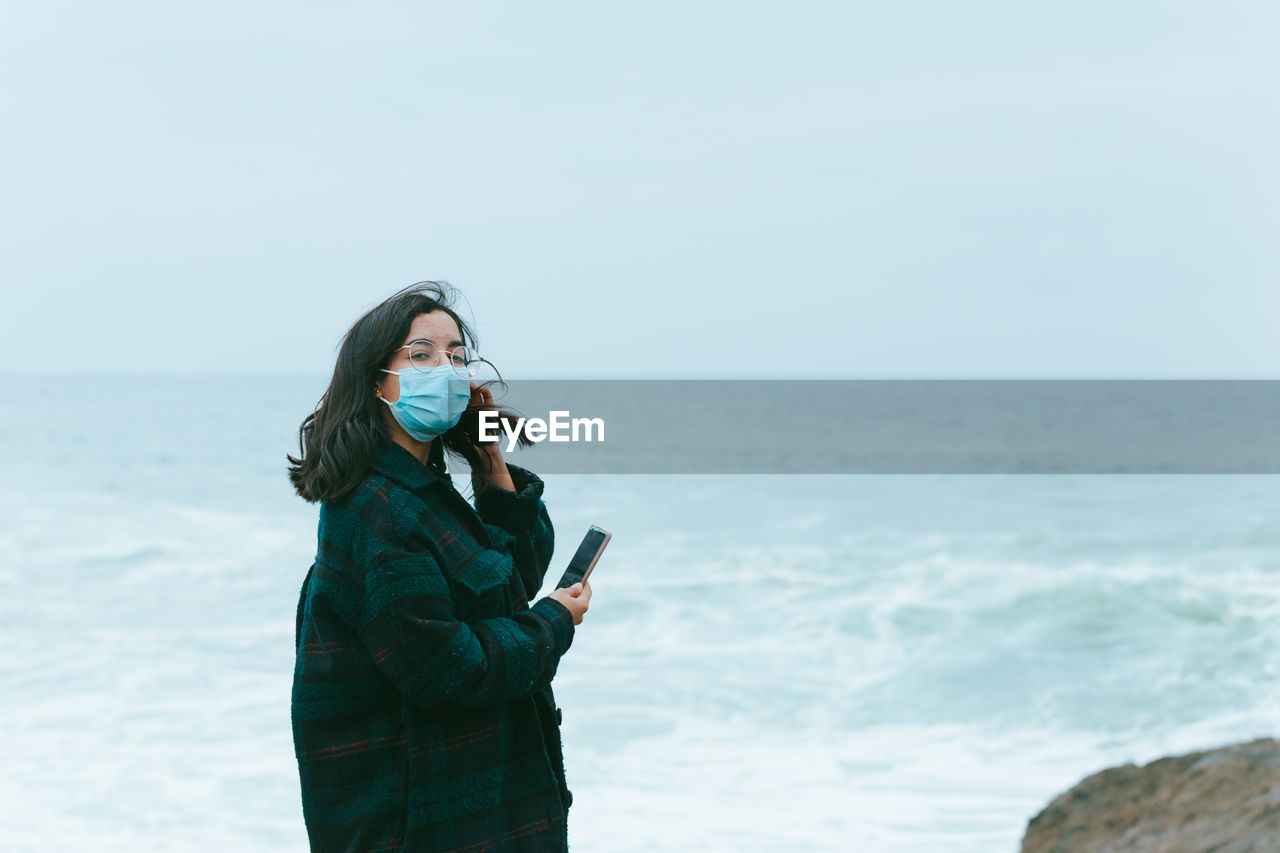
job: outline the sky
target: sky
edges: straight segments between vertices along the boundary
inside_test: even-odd
[[[510,378],[784,377],[913,378],[1279,378],[1280,151],[1280,7],[1272,2],[938,2],[556,4],[327,2],[111,3],[10,0],[0,27],[0,97],[7,131],[0,136],[0,373],[329,374],[343,332],[366,310],[411,282],[444,278],[462,291],[483,352]]]

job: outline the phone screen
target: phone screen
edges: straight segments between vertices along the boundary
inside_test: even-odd
[[[557,584],[557,588],[569,587],[587,577],[611,536],[609,532],[594,525],[587,532],[570,562],[569,566]]]

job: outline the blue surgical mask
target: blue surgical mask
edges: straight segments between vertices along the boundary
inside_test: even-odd
[[[470,381],[455,374],[449,365],[439,365],[427,371],[412,367],[398,371],[382,370],[399,376],[400,394],[398,400],[394,402],[378,395],[390,408],[393,416],[407,434],[420,441],[426,442],[444,433],[457,424],[471,397]]]

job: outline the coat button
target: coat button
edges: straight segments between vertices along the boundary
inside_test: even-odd
[[[573,797],[572,792],[566,789],[566,809],[572,805]]]
[[[557,707],[556,709],[556,713],[557,725],[562,724],[562,713],[561,709]]]

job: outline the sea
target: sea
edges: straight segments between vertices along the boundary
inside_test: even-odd
[[[1029,819],[1058,794],[1099,769],[1276,734],[1280,724],[1280,477],[1264,475],[1027,475],[547,474],[544,497],[558,537],[545,595],[591,523],[614,534],[592,577],[592,604],[552,682],[563,716],[571,849],[585,851],[915,851],[1015,853]],[[299,851],[308,849],[289,716],[296,600],[315,552],[317,507],[298,498],[286,477],[286,453],[298,453],[297,430],[323,393],[327,377],[307,376],[0,376],[0,804],[0,850]],[[536,445],[508,458],[537,472]],[[464,464],[450,462],[460,492],[470,494]]]

